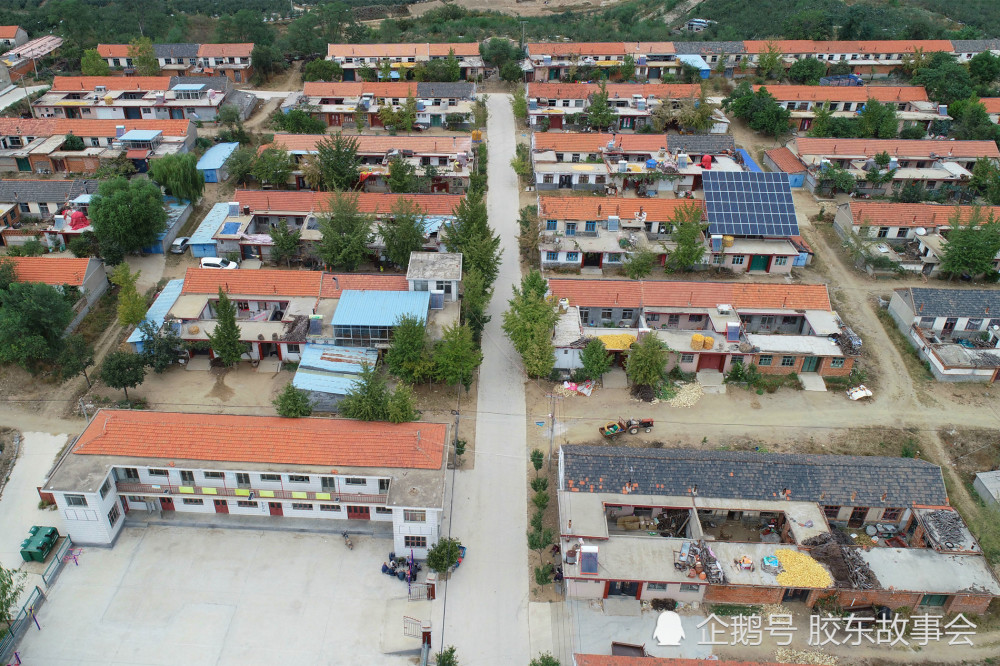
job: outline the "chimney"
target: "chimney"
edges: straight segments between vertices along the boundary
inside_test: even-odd
[[[881,501],[886,501],[887,497],[887,492],[883,492],[883,493],[881,496]]]
[[[851,496],[851,500],[852,502],[855,501],[857,495],[856,491],[852,491]]]

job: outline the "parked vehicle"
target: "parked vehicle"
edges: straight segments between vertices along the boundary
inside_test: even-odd
[[[640,428],[646,432],[650,432],[654,424],[654,419],[641,419],[631,418],[627,420],[621,418],[616,421],[611,421],[598,428],[600,434],[605,437],[610,439],[618,436],[626,432],[633,435],[638,433]]]
[[[461,564],[465,556],[467,551],[467,547],[462,544],[459,548],[459,556],[457,562],[452,566],[451,571],[456,570]]]
[[[224,258],[216,257],[203,257],[200,261],[200,268],[223,269],[239,269],[239,263]]]
[[[174,254],[183,254],[187,250],[190,239],[189,237],[177,237],[172,243],[170,248],[170,252]]]

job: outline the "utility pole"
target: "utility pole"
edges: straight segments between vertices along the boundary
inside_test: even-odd
[[[79,404],[87,422],[90,423],[90,418],[87,411],[87,408],[82,397],[79,400]]]
[[[556,400],[561,397],[553,393],[545,395],[550,399],[550,431],[548,457],[548,469],[551,473],[552,462],[554,447],[554,432],[556,417],[555,408],[556,410]]]
[[[520,43],[520,48],[523,50],[525,42],[525,35],[526,21],[521,20],[523,21],[520,21],[522,30],[522,33]]]

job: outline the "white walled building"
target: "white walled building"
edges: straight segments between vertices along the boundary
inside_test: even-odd
[[[112,545],[130,511],[185,512],[252,515],[268,520],[299,518],[391,522],[394,551],[423,559],[440,534],[448,425],[433,423],[388,423],[310,418],[290,419],[278,417],[101,410],[78,438],[69,454],[60,462],[41,490],[52,495],[64,521],[65,530],[77,544]]]

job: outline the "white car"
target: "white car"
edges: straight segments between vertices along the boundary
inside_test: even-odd
[[[200,261],[200,268],[223,269],[239,269],[239,263],[224,258],[216,257],[203,257]]]
[[[172,243],[170,248],[170,252],[174,254],[183,254],[186,250],[188,246],[190,239],[189,237],[177,237]]]

